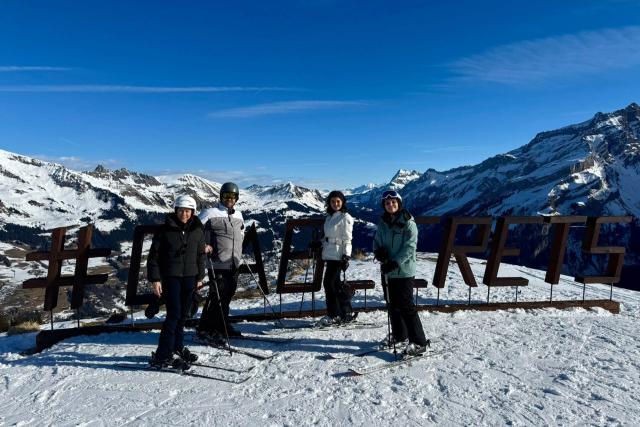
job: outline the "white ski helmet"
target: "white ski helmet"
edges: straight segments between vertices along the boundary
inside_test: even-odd
[[[195,214],[196,208],[196,202],[194,198],[188,195],[181,195],[176,198],[175,201],[174,205],[174,209],[181,208],[187,208],[192,209]]]

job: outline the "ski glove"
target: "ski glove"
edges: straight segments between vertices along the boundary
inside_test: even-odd
[[[349,263],[350,257],[346,256],[348,255],[343,255],[341,261],[340,267],[343,272],[346,271],[349,266]]]
[[[395,261],[391,260],[386,262],[381,265],[381,269],[384,274],[387,274],[398,268],[399,268],[399,264]]]
[[[388,256],[388,252],[385,247],[380,247],[374,251],[374,255],[375,259],[382,263],[386,263]]]

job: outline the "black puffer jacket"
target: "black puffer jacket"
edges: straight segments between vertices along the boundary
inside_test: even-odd
[[[151,282],[157,282],[168,277],[182,277],[197,276],[197,280],[201,281],[205,275],[205,264],[206,258],[203,226],[198,217],[194,215],[187,224],[181,224],[174,213],[167,215],[165,221],[160,230],[154,234],[147,262],[147,279]]]

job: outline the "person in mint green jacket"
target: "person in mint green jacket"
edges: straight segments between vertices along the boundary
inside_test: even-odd
[[[418,232],[416,223],[411,214],[402,207],[402,197],[395,191],[385,191],[382,196],[381,204],[384,212],[378,224],[374,239],[374,250],[375,258],[381,262],[381,270],[386,280],[387,292],[392,332],[386,344],[407,342],[402,354],[413,356],[424,353],[428,344],[424,331],[413,300],[413,293],[416,268],[416,251]]]

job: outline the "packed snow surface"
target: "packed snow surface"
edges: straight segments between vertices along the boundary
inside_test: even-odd
[[[293,330],[277,337],[293,337],[292,341],[282,344],[238,340],[236,346],[276,355],[268,361],[258,361],[239,354],[231,356],[220,350],[189,344],[202,360],[224,367],[244,368],[256,366],[249,374],[194,367],[194,371],[233,380],[248,374],[252,377],[241,385],[162,372],[124,370],[114,365],[141,363],[156,347],[159,332],[106,334],[68,339],[39,354],[23,357],[19,352],[33,345],[33,335],[0,337],[0,425],[332,425],[640,425],[640,341],[638,335],[640,300],[636,292],[614,289],[614,299],[621,302],[621,314],[615,315],[602,309],[478,311],[461,311],[451,314],[420,312],[420,318],[437,354],[406,365],[360,377],[347,376],[348,369],[393,360],[391,352],[329,361],[317,358],[328,353],[341,357],[372,346],[387,333],[386,312],[361,313],[358,320],[379,324],[374,329]],[[530,279],[529,287],[520,288],[519,301],[548,300],[550,285],[543,282],[544,272],[503,264],[500,275],[522,275]],[[466,303],[468,294],[456,266],[451,264],[447,286],[440,294],[442,304]],[[564,275],[552,294],[555,300],[582,299],[582,286]],[[370,261],[352,261],[348,279],[378,277],[378,266]],[[233,313],[262,311],[262,299],[234,301]],[[271,321],[237,325],[245,334],[256,335],[276,327]],[[609,298],[609,287],[591,284],[586,291],[586,299]],[[432,279],[434,264],[432,257],[425,257],[419,264],[418,277]],[[513,301],[515,288],[492,289],[491,301]],[[420,290],[419,304],[434,303],[436,288]],[[284,297],[285,309],[298,309],[299,294]],[[472,301],[486,301],[486,287],[473,288]],[[370,305],[383,304],[379,286],[367,299]],[[484,270],[482,261],[472,260],[472,269],[478,278]],[[290,325],[310,323],[313,319],[283,320]],[[364,296],[360,290],[353,303],[361,306]],[[269,299],[278,310],[276,294]]]

